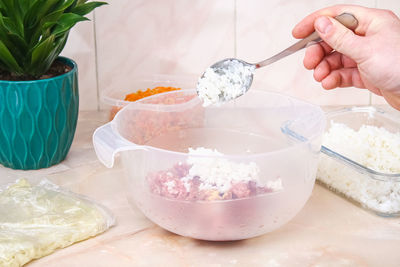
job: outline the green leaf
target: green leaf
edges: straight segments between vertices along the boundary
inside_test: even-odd
[[[58,5],[60,1],[58,0],[37,0],[31,7],[27,13],[24,19],[24,25],[25,25],[29,28],[35,27],[35,26],[43,17],[52,12],[52,9]]]
[[[76,3],[76,0],[66,0],[57,10],[57,11],[61,10],[65,10],[71,6],[71,4],[72,6],[75,1]]]
[[[36,2],[30,9],[26,16],[24,21],[26,26],[30,27],[34,26],[40,29],[40,25],[36,24],[41,21],[46,17],[54,13],[64,12],[70,5],[72,5],[75,0],[62,0],[64,1],[56,0],[36,0]]]
[[[56,25],[63,13],[63,10],[59,10],[51,13],[46,16],[40,21],[38,26],[36,28],[35,26],[36,31],[29,33],[31,34],[29,38],[31,46],[32,45],[33,45],[39,40],[41,36],[45,38],[47,38],[50,34],[50,33],[49,29],[55,25]]]
[[[59,38],[58,39],[56,42],[56,46],[54,52],[57,57],[62,51],[65,46],[66,42],[67,42],[68,36],[70,34],[66,33],[64,35]]]
[[[2,0],[1,2],[1,6],[4,11],[6,15],[11,15],[13,13],[14,9],[14,1],[12,0]]]
[[[50,54],[53,47],[53,43],[55,38],[55,35],[50,35],[50,36],[35,47],[33,49],[32,54],[32,58],[31,63],[34,67],[34,65],[40,63],[40,61],[42,61]]]
[[[24,29],[23,22],[21,12],[17,1],[17,6],[13,5],[15,4],[15,0],[2,0],[2,7],[4,10],[3,15],[12,19],[18,31],[22,36],[23,32],[23,27]]]
[[[8,42],[9,36],[8,34],[9,32],[6,27],[4,23],[4,18],[1,14],[0,16],[0,40],[2,40],[6,42]]]
[[[4,63],[3,64],[7,66],[11,72],[20,73],[22,72],[22,70],[9,50],[1,40],[0,41],[0,61]]]
[[[14,34],[23,37],[23,34],[19,31],[18,26],[15,25],[13,20],[7,17],[3,17],[2,26],[4,26],[7,31],[11,34]]]
[[[59,10],[49,14],[42,19],[40,23],[42,25],[39,29],[43,31],[47,30],[50,27],[56,25],[59,20],[63,14],[63,10]]]
[[[77,5],[80,5],[85,3],[89,0],[78,0],[77,3]]]
[[[52,50],[48,55],[35,65],[32,65],[28,72],[31,76],[39,78],[42,74],[46,73],[49,68],[50,68],[52,64],[59,55],[63,49],[66,43],[68,36],[66,32],[62,37],[58,38],[54,41],[54,44]]]
[[[77,22],[82,21],[88,20],[88,19],[82,16],[72,13],[64,13],[60,18],[52,33],[53,34],[57,36],[66,32],[70,30]]]
[[[62,37],[55,41],[55,45],[52,52],[49,55],[44,63],[48,65],[50,67],[51,65],[54,61],[59,55],[63,49],[66,43],[68,37],[68,33],[65,33]]]
[[[61,11],[65,13],[69,13],[68,9],[78,0],[65,0],[61,1],[59,0],[59,2],[57,6],[52,11],[52,12],[56,12]]]
[[[20,63],[22,62],[26,52],[28,50],[28,46],[25,42],[25,40],[17,35],[9,35],[7,40],[3,40],[6,41],[3,43],[10,43],[8,46],[10,51],[16,60]]]
[[[14,26],[11,22],[9,18],[4,18],[0,14],[0,38],[10,51],[11,54],[13,55],[17,62],[21,63],[21,58],[23,58],[24,54],[24,53],[27,49],[27,45],[24,38],[18,34],[18,32],[13,28]]]
[[[74,7],[70,12],[80,15],[85,15],[89,13],[96,8],[102,6],[108,4],[104,2],[90,2],[88,3],[84,4]]]
[[[36,0],[18,0],[18,1],[20,8],[22,16],[22,18],[23,18],[31,6],[35,1]]]

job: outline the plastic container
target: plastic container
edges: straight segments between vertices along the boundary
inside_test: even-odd
[[[120,151],[123,165],[126,171],[126,186],[129,198],[152,221],[162,227],[177,234],[205,240],[240,240],[260,235],[275,230],[293,218],[302,208],[311,194],[315,181],[322,134],[325,128],[325,115],[319,107],[281,94],[263,91],[251,90],[235,101],[218,107],[211,106],[204,108],[194,90],[183,90],[156,95],[129,104],[119,112],[112,122],[106,124],[95,131],[93,138],[95,150],[100,161],[108,167],[112,167],[115,155]],[[259,183],[263,185],[281,181],[281,188],[249,196],[224,199],[208,200],[189,199],[181,196],[175,198],[156,193],[151,178],[163,172],[168,174],[172,167],[176,168],[187,165],[190,160],[200,161],[227,162],[233,166],[258,166]],[[216,149],[224,155],[188,155],[189,147],[195,148],[200,147]],[[284,132],[289,129],[298,133],[307,139],[299,142]]]
[[[28,262],[48,255],[59,249],[101,234],[115,224],[115,218],[106,208],[81,195],[76,194],[58,186],[46,179],[42,178],[34,182],[19,178],[15,183],[0,187],[0,266],[4,267],[19,266],[25,266]]]
[[[117,112],[123,107],[130,103],[130,101],[124,101],[126,95],[136,92],[140,90],[144,91],[148,88],[152,89],[152,88],[160,86],[167,87],[174,87],[184,89],[190,89],[194,87],[197,83],[198,77],[194,75],[181,75],[183,76],[174,75],[154,74],[152,75],[142,75],[134,77],[129,81],[129,85],[125,87],[121,88],[109,88],[108,90],[104,90],[101,95],[101,100],[105,105],[105,109],[109,111],[110,115],[110,120],[112,120]]]
[[[337,152],[335,148],[322,146],[322,151],[317,178],[320,183],[356,204],[381,216],[400,216],[400,173],[394,174],[390,174],[372,170]],[[355,130],[358,131],[362,125],[368,125],[385,128],[388,132],[397,133],[400,131],[400,122],[399,118],[393,116],[380,109],[372,107],[353,107],[327,113],[327,130],[329,129],[331,120],[337,123],[342,123]]]

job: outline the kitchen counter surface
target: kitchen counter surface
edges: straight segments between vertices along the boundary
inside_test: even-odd
[[[107,116],[106,112],[81,112],[74,142],[66,160],[57,166],[37,171],[17,171],[0,167],[1,184],[10,183],[19,178],[25,177],[31,180],[46,178],[77,193],[83,194],[108,207],[117,218],[117,225],[100,236],[67,247],[41,259],[31,262],[27,267],[65,267],[82,266],[89,267],[116,266],[120,267],[129,266],[300,266],[400,266],[400,218],[383,218],[367,212],[317,184],[314,189],[311,197],[305,206],[295,218],[277,231],[252,239],[233,242],[206,242],[183,237],[167,232],[146,219],[138,209],[130,206],[127,202],[121,180],[122,170],[118,162],[114,169],[107,169],[97,159],[91,143],[93,130],[106,122]]]

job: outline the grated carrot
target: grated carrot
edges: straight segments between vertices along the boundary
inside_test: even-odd
[[[148,88],[148,89],[144,91],[140,90],[136,92],[126,95],[125,99],[123,100],[128,101],[136,101],[145,97],[146,97],[157,94],[172,91],[179,90],[182,88],[168,87],[164,87],[160,86],[152,89]]]

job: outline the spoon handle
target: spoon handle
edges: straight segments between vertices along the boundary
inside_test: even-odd
[[[308,43],[313,42],[318,42],[322,41],[317,32],[314,32],[305,38],[297,42],[291,46],[277,54],[265,60],[255,64],[256,68],[264,67],[298,51],[306,47]],[[342,13],[334,18],[348,28],[354,31],[358,25],[358,21],[352,14],[346,13]]]

